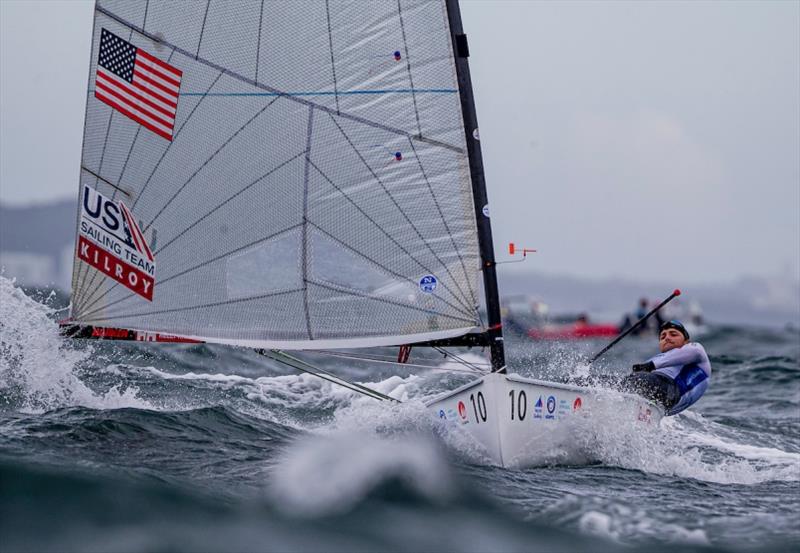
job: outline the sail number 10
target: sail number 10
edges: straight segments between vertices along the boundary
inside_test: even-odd
[[[485,399],[481,391],[476,394],[478,395],[472,394],[470,395],[470,399],[474,410],[476,423],[486,422],[487,418],[487,411]]]
[[[527,397],[524,390],[520,390],[517,395],[513,389],[509,393],[511,405],[511,421],[515,420],[515,412],[516,414],[517,420],[524,421],[527,413]],[[515,396],[516,394],[516,402],[515,400]]]

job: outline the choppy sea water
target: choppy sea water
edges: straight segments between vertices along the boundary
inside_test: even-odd
[[[444,432],[420,401],[472,378],[442,358],[436,370],[357,363],[341,359],[324,362],[327,369],[405,400],[400,406],[365,398],[308,375],[298,375],[244,349],[192,345],[67,342],[59,337],[54,313],[0,277],[0,551],[633,551],[713,550],[782,550],[800,547],[800,334],[795,330],[713,327],[701,338],[715,369],[710,390],[691,410],[665,420],[656,434],[633,440],[597,422],[592,464],[509,470],[489,465],[454,431]],[[536,343],[508,337],[510,371],[527,376],[562,379],[605,342]],[[592,370],[618,373],[654,353],[655,338],[625,340]]]

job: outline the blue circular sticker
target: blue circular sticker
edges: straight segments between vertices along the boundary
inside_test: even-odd
[[[431,275],[425,275],[420,279],[419,283],[419,287],[422,292],[427,294],[433,293],[437,286],[438,282],[435,276]]]
[[[552,414],[555,410],[556,404],[556,398],[553,396],[549,396],[547,400],[547,405],[546,403],[548,413]]]

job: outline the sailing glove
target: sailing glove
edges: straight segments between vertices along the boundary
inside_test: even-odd
[[[632,366],[632,370],[634,373],[639,372],[652,372],[656,368],[654,363],[651,361],[646,363],[640,364],[635,364]]]

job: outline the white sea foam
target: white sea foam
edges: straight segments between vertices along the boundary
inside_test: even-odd
[[[42,412],[62,407],[81,406],[99,409],[109,409],[125,407],[150,408],[149,404],[138,397],[136,389],[129,387],[122,390],[115,386],[103,394],[97,394],[84,384],[79,375],[79,366],[93,355],[93,348],[77,349],[59,337],[57,324],[49,317],[54,311],[30,298],[10,280],[0,274],[0,390],[23,412]]]
[[[602,537],[613,541],[622,542],[634,536],[638,539],[645,537],[651,537],[674,543],[697,544],[706,545],[710,543],[706,533],[701,529],[689,529],[677,524],[654,520],[646,515],[641,511],[635,511],[623,505],[613,504],[605,507],[608,512],[594,509],[582,514],[578,522],[578,527],[583,533]]]
[[[770,481],[800,481],[800,455],[771,448],[735,442],[719,437],[720,429],[690,413],[673,417],[664,417],[657,432],[644,432],[636,425],[610,424],[606,421],[589,421],[592,442],[589,447],[594,458],[605,464],[656,474],[682,477],[722,484],[737,484],[752,485]],[[740,433],[741,440],[746,437]]]
[[[417,435],[385,436],[345,430],[323,435],[306,436],[293,443],[271,469],[268,488],[277,505],[295,515],[306,516],[330,515],[348,511],[378,486],[388,481],[400,481],[414,492],[432,501],[442,501],[449,497],[455,489],[450,470],[435,442]]]

